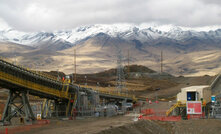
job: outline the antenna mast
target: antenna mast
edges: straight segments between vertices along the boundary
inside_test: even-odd
[[[161,73],[163,73],[163,51],[161,49]]]

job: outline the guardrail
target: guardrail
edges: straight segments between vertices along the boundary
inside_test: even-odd
[[[35,71],[31,69],[24,66],[18,64],[14,64],[12,60],[8,59],[9,58],[0,57],[0,60],[4,61],[4,62],[12,64],[23,69],[24,70],[30,71],[35,74],[39,75],[43,77],[45,77],[49,79],[51,79],[57,81],[57,78],[51,75],[49,75],[41,71]]]
[[[128,98],[132,98],[130,99],[136,100],[136,97],[134,95],[130,95],[125,93],[113,92],[108,91],[96,90],[93,89],[93,90],[103,94],[114,96]]]
[[[125,94],[127,93],[122,93],[114,91],[107,91],[101,90],[90,88],[91,89],[94,91],[95,91],[102,94],[113,96],[117,97],[130,98],[135,101],[137,101],[138,98],[135,97],[135,95]],[[79,86],[81,87],[88,88],[88,86],[82,85]]]
[[[35,83],[27,80],[21,79],[10,74],[5,73],[1,71],[0,72],[0,79],[4,80],[17,85],[33,90],[37,91],[51,95],[61,98],[64,98],[69,99],[68,94],[66,94],[66,92],[51,88],[38,84]]]

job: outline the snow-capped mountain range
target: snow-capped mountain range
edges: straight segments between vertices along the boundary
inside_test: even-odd
[[[64,30],[52,32],[32,32],[34,33],[27,32],[23,32],[12,29],[0,30],[0,41],[5,42],[9,42],[26,45],[31,46],[35,46],[42,42],[46,41],[50,41],[55,42],[59,40],[60,41],[67,42],[73,45],[79,42],[88,38],[93,37],[101,33],[103,33],[112,37],[128,40],[138,40],[142,43],[143,43],[159,39],[159,38],[170,39],[178,41],[184,41],[189,39],[192,38],[216,40],[220,40],[221,38],[221,29],[206,32],[206,31],[183,30],[180,28],[175,26],[171,26],[167,31],[159,29],[157,28],[159,27],[143,27],[130,24],[116,24],[112,25],[94,25],[78,27],[74,29],[70,30]]]
[[[37,68],[40,70],[58,70],[68,73],[73,73],[73,54],[74,50],[77,50],[79,69],[77,70],[81,73],[92,73],[101,71],[115,67],[116,54],[119,49],[125,57],[130,50],[131,59],[131,63],[146,66],[154,70],[159,71],[160,51],[163,50],[164,58],[164,70],[169,73],[177,75],[200,75],[211,74],[213,75],[219,72],[221,68],[221,29],[202,31],[191,29],[186,29],[182,27],[170,26],[165,28],[157,26],[151,26],[127,24],[119,24],[105,25],[98,24],[94,25],[83,26],[70,30],[63,30],[51,32],[23,32],[11,28],[0,30],[0,56],[7,57],[30,68]]]

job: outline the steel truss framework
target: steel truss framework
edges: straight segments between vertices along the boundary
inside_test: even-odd
[[[33,113],[31,108],[27,97],[27,93],[23,91],[16,91],[10,90],[9,94],[5,107],[2,118],[1,123],[2,121],[3,125],[8,123],[11,124],[11,119],[14,117],[20,117],[24,119],[24,123],[31,123],[36,120]]]
[[[24,119],[24,122],[30,122],[35,120],[34,116],[27,97],[27,91],[31,95],[40,97],[41,98],[45,98],[49,100],[53,100],[55,109],[54,108],[54,112],[58,118],[58,116],[62,116],[66,117],[72,114],[74,107],[77,107],[78,99],[78,92],[84,92],[85,94],[98,93],[98,96],[107,99],[111,98],[117,100],[122,100],[126,98],[130,100],[135,100],[136,98],[132,95],[120,93],[105,91],[95,91],[90,88],[86,88],[71,84],[66,82],[58,81],[52,78],[47,76],[40,72],[27,69],[23,67],[15,65],[4,60],[0,58],[0,85],[1,87],[9,90],[9,94],[0,123],[7,123],[7,122],[11,123],[11,119],[14,117],[20,117]],[[122,68],[121,71],[118,70],[120,77],[119,85],[120,91],[123,86],[122,80],[124,75],[122,73]],[[44,108],[43,115],[47,117],[50,104],[48,103]]]

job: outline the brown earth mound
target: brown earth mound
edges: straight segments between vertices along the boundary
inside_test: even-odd
[[[97,134],[220,134],[221,132],[221,120],[215,119],[198,119],[194,120],[182,120],[178,122],[167,122],[153,121],[147,120],[139,121],[135,123],[127,124],[127,125],[114,128],[107,129],[100,132]]]
[[[123,126],[102,131],[99,133],[97,134],[171,134],[166,129],[162,127],[157,123],[153,121],[146,121],[142,120],[144,121],[138,121],[138,122]]]

